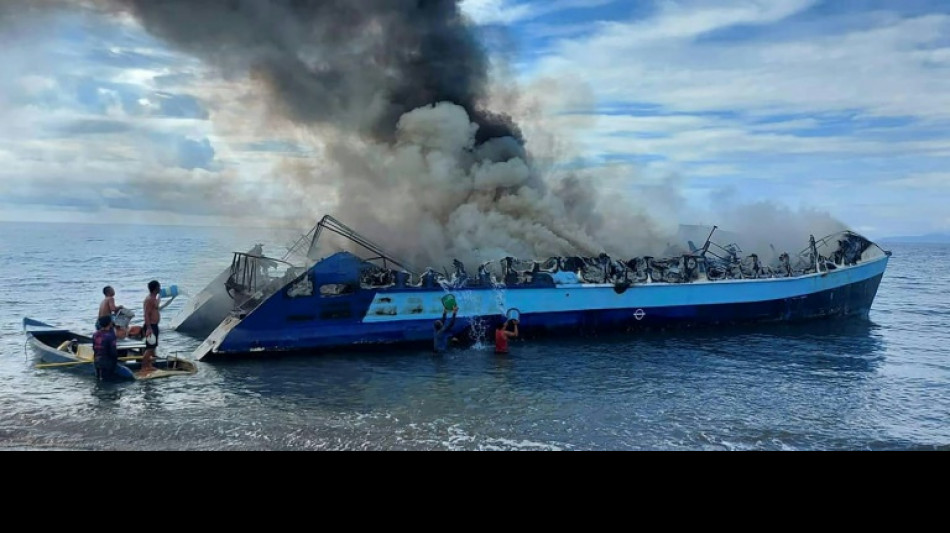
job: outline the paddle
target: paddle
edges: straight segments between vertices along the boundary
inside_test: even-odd
[[[66,362],[48,363],[44,363],[36,364],[34,368],[49,368],[84,364],[93,363],[93,360],[85,360],[83,361],[72,361]],[[119,357],[117,361],[131,361],[138,360],[142,359],[142,356],[128,356],[126,357]]]

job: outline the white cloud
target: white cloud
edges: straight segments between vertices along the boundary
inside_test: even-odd
[[[0,221],[17,222],[83,223],[116,225],[139,224],[182,226],[249,227],[275,227],[301,229],[312,225],[313,221],[292,220],[262,217],[231,216],[219,214],[184,214],[171,209],[139,209],[105,208],[97,210],[90,210],[84,207],[60,207],[52,208],[48,205],[39,203],[10,205],[0,202]]]
[[[950,194],[950,172],[933,172],[929,173],[918,173],[909,175],[901,178],[883,181],[881,185],[889,187],[899,188],[916,189],[927,191],[939,191],[943,194]],[[950,198],[950,196],[943,198],[945,199]]]
[[[493,24],[509,24],[537,18],[549,14],[569,9],[580,9],[594,7],[611,3],[615,0],[536,0],[532,2],[526,1],[500,0],[462,0],[460,6],[464,14],[468,16],[474,23],[482,25]]]
[[[655,156],[683,163],[752,156],[774,157],[793,154],[875,156],[950,156],[950,144],[940,141],[898,140],[848,135],[801,136],[795,134],[793,130],[800,128],[816,128],[817,121],[807,119],[765,124],[748,124],[742,120],[693,115],[651,116],[613,115],[589,115],[587,123],[591,125],[579,141],[583,146],[582,153],[589,158]],[[553,120],[561,129],[578,122],[576,115],[565,115]]]
[[[508,0],[462,0],[461,7],[464,13],[472,19],[476,24],[508,24],[529,17],[532,12],[532,7],[526,4],[514,5]]]
[[[667,40],[678,40],[689,39],[717,29],[743,24],[750,25],[765,24],[778,21],[815,4],[817,0],[748,0],[724,2],[662,2],[658,14],[643,22],[611,24],[600,38],[608,42],[615,39],[625,40],[628,44]]]
[[[886,25],[832,35],[809,35],[793,41],[693,41],[701,33],[728,27],[737,21],[771,21],[775,16],[763,9],[761,18],[752,17],[753,12],[708,9],[695,12],[685,19],[664,15],[658,20],[610,25],[587,39],[562,42],[550,57],[541,61],[537,71],[549,75],[568,72],[587,80],[605,102],[632,101],[653,103],[681,111],[735,110],[756,113],[808,113],[860,109],[872,115],[940,116],[950,119],[950,77],[919,57],[919,47],[936,45],[939,38],[950,31],[950,16],[939,15],[893,20]],[[795,6],[808,5],[794,1]]]
[[[945,168],[950,152],[950,76],[945,75],[950,53],[945,36],[950,34],[950,14],[905,16],[895,12],[850,12],[819,20],[805,12],[817,2],[808,0],[732,2],[657,2],[657,9],[645,18],[600,23],[588,35],[555,40],[536,63],[525,68],[524,80],[562,77],[585,82],[599,102],[597,111],[582,110],[589,120],[587,130],[577,134],[582,147],[579,151],[595,161],[627,158],[645,161],[639,178],[629,178],[631,187],[645,174],[660,173],[684,176],[686,189],[701,190],[720,174],[752,195],[773,194],[782,201],[826,205],[856,225],[881,227],[879,216],[896,225],[894,212],[901,212],[911,226],[926,228],[939,225],[946,216],[931,208],[915,210],[909,206],[929,200],[923,196],[946,193],[945,174],[926,173],[926,168]],[[834,193],[845,185],[883,183],[897,184],[909,191],[903,207],[884,207],[891,200],[880,189],[851,187],[846,194]],[[785,189],[769,193],[766,182],[785,182]],[[837,195],[832,203],[816,191]],[[563,122],[577,122],[577,115],[566,115]]]

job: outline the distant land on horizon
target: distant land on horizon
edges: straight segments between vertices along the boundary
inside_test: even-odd
[[[895,236],[882,238],[877,241],[879,242],[913,243],[950,243],[950,233],[929,233],[929,234],[910,236]]]

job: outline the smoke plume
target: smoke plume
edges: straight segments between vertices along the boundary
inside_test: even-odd
[[[596,234],[603,222],[591,213],[597,191],[573,177],[560,181],[541,175],[532,163],[520,131],[509,116],[486,108],[489,60],[455,0],[386,0],[342,1],[260,0],[200,1],[99,0],[98,5],[110,12],[133,14],[147,31],[212,66],[226,79],[248,79],[264,88],[269,108],[302,129],[314,132],[313,144],[322,146],[320,158],[311,165],[294,162],[293,189],[303,192],[335,189],[337,216],[394,252],[418,263],[444,263],[449,256],[471,261],[504,256],[546,256],[560,254],[595,254],[605,249]]]
[[[508,117],[480,108],[479,99],[486,92],[488,60],[472,32],[468,29],[455,0],[98,0],[105,9],[133,14],[148,32],[216,67],[225,78],[248,74],[268,88],[274,109],[299,124],[329,123],[357,130],[382,140],[391,140],[401,115],[424,105],[446,101],[463,107],[478,127],[476,136],[479,143],[495,137],[521,136]]]

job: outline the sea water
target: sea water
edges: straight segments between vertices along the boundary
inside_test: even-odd
[[[280,257],[297,233],[204,228],[0,223],[0,449],[167,450],[325,450],[330,449],[419,450],[780,450],[950,449],[950,336],[947,332],[950,302],[950,245],[890,245],[893,254],[868,320],[832,320],[803,324],[511,342],[511,355],[498,356],[486,349],[454,349],[441,356],[426,350],[395,349],[369,354],[340,350],[320,355],[199,363],[198,374],[182,378],[100,385],[92,377],[60,369],[36,369],[36,357],[25,344],[20,321],[25,316],[83,331],[92,327],[105,284],[116,288],[116,303],[135,309],[140,324],[148,280],[178,285],[182,294],[163,313],[163,325],[231,261],[231,254],[262,241],[268,254]],[[189,354],[201,341],[163,329],[159,352]]]

